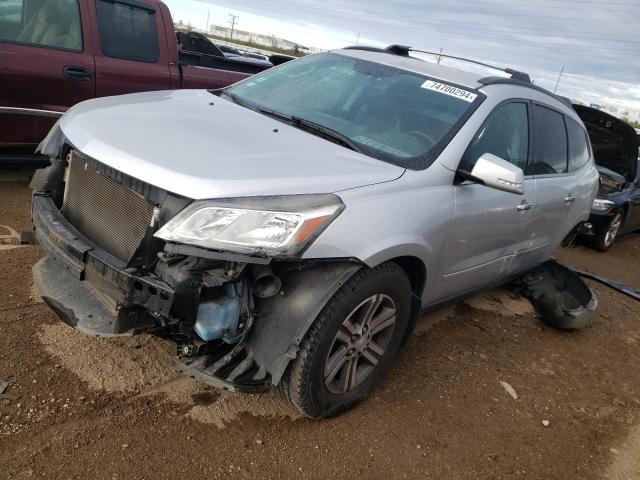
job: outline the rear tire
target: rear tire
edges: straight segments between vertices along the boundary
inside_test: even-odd
[[[399,348],[409,323],[411,307],[411,284],[405,272],[395,263],[389,262],[372,269],[363,269],[348,280],[325,306],[303,339],[296,359],[291,362],[280,383],[279,387],[286,399],[307,417],[317,419],[336,415],[352,407],[365,398],[383,374],[392,358]]]
[[[619,234],[623,226],[624,216],[622,211],[619,211],[613,216],[603,230],[594,240],[594,248],[599,251],[604,252],[608,250],[613,245]]]

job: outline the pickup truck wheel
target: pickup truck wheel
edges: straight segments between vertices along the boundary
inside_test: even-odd
[[[595,248],[599,251],[603,252],[608,250],[614,243],[622,227],[623,221],[623,212],[617,212],[611,219],[599,236],[595,238]]]
[[[280,388],[286,399],[306,416],[317,419],[335,415],[350,408],[367,396],[388,365],[390,360],[398,350],[408,325],[411,305],[411,284],[406,274],[397,264],[389,262],[372,269],[363,270],[357,273],[337,292],[320,313],[302,341],[297,358],[291,363],[280,384]]]

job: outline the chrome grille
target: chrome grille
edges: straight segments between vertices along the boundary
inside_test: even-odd
[[[71,224],[96,245],[117,258],[125,262],[129,261],[140,244],[153,220],[154,212],[153,204],[137,193],[96,170],[76,152],[72,151],[69,157],[69,161],[62,213]]]

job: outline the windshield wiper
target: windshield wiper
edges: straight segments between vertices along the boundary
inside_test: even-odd
[[[337,131],[325,126],[303,118],[295,116],[290,116],[286,114],[258,106],[255,109],[259,112],[278,119],[326,139],[334,142],[357,152],[362,153],[362,151],[359,147],[355,145],[353,141],[343,134]]]
[[[303,118],[292,116],[291,118],[295,125],[301,126],[306,130],[312,133],[316,133],[320,136],[333,141],[361,154],[362,150],[347,136],[335,130],[325,126]]]
[[[288,123],[293,123],[293,117],[290,116],[283,113],[279,112],[259,106],[256,106],[255,109],[258,112],[278,119],[284,121]]]
[[[220,95],[225,95],[235,103],[241,106],[249,108],[246,103],[242,100],[241,100],[239,96],[224,89],[220,91]]]

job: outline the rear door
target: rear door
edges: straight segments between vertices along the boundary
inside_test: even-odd
[[[0,5],[0,108],[6,107],[0,113],[0,144],[5,147],[32,146],[40,142],[55,121],[49,112],[62,112],[72,105],[95,95],[94,64],[90,31],[87,31],[89,13],[89,0],[3,0]],[[41,110],[45,112],[30,112],[26,109]]]
[[[568,138],[569,155],[568,162],[568,171],[571,187],[570,196],[576,199],[569,201],[569,211],[566,229],[571,229],[581,222],[587,220],[586,216],[592,207],[594,194],[594,178],[597,174],[593,167],[593,154],[589,145],[589,138],[586,129],[572,118],[565,116]]]
[[[539,104],[533,104],[533,124],[534,128],[533,157],[529,173],[535,178],[537,187],[537,201],[531,227],[531,235],[532,261],[548,259],[574,225],[569,225],[570,213],[577,197],[579,196],[577,179],[575,175],[568,172],[568,146],[567,131],[564,115],[555,109]]]
[[[95,55],[96,73],[96,96],[107,96],[144,91],[170,89],[172,85],[169,64],[168,42],[177,43],[175,38],[166,38],[162,14],[152,5],[140,0],[95,0],[95,41],[97,46]]]
[[[465,182],[455,186],[455,212],[449,235],[449,239],[441,259],[443,274],[441,288],[449,294],[458,294],[494,281],[510,273],[514,266],[512,262],[517,253],[527,248],[527,224],[535,208],[537,194],[535,181],[532,177],[525,179],[523,195],[506,192],[475,183]],[[511,101],[498,106],[489,116],[485,123],[476,134],[464,155],[460,167],[470,172],[478,158],[486,153],[491,153],[523,169],[528,166],[530,133],[527,101]]]

